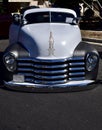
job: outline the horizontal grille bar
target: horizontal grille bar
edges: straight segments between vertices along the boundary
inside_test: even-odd
[[[74,78],[69,78],[70,81],[74,80],[72,81],[79,80],[85,80],[85,77],[76,77]]]
[[[22,71],[23,72],[31,72],[32,73],[43,74],[41,73],[50,75],[53,74],[62,74],[67,73],[68,70],[67,69],[59,70],[41,70],[30,68],[25,68],[27,69],[23,68],[18,68],[18,72]]]
[[[47,64],[48,63],[48,64],[53,64],[54,63],[54,64],[57,64],[58,63],[59,64],[59,63],[64,63],[68,61],[68,59],[58,59],[58,60],[53,60],[51,59],[51,60],[47,60],[45,59],[45,60],[44,59],[42,60],[42,59],[34,59],[34,58],[30,58],[30,57],[29,58],[27,57],[28,58],[24,57],[24,58],[20,58],[18,59],[19,61],[27,63],[26,62],[35,62],[35,63],[40,63],[41,64],[41,63],[46,63]],[[78,58],[79,60],[83,60],[83,57],[80,57]],[[69,58],[69,60],[72,60],[72,58]],[[73,58],[74,61],[74,58]],[[25,62],[25,61],[27,61]]]
[[[26,78],[26,81],[31,83],[42,84],[55,84],[66,83],[68,81],[64,79],[60,80],[47,81],[43,80],[36,80],[38,79],[34,80],[30,78]]]
[[[74,68],[69,68],[69,71],[85,71],[85,67],[76,67]]]
[[[20,74],[25,76],[25,81],[27,82],[36,83],[41,84],[39,83],[48,84],[54,84],[65,83],[69,81],[70,80],[81,80],[85,79],[85,66],[84,57],[75,57],[71,58],[58,60],[44,60],[40,59],[26,58],[19,58],[17,62],[18,67],[17,72],[17,74]]]
[[[72,73],[69,73],[69,76],[80,76],[81,74],[81,76],[85,75],[85,72],[76,72]]]
[[[54,80],[58,79],[56,80],[61,79],[65,79],[69,76],[65,75],[61,75],[53,76],[45,76],[35,75],[34,77],[38,79],[49,80]]]
[[[51,66],[51,64],[48,65],[44,64],[46,65],[42,64],[38,64],[34,63],[36,64],[30,63],[18,63],[18,67],[19,66],[25,67],[23,66],[28,67],[34,67],[38,69],[44,68],[47,69],[53,68],[51,69],[58,68],[64,68],[68,66],[68,64],[56,65]]]
[[[83,62],[74,62],[76,63],[72,62],[74,63],[69,63],[70,66],[81,66],[86,64]]]

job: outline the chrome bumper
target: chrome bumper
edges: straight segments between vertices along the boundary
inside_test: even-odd
[[[32,92],[57,92],[72,91],[79,91],[87,89],[90,89],[95,87],[95,83],[94,85],[95,81],[93,80],[85,80],[81,81],[71,81],[63,84],[47,85],[40,84],[26,83],[27,82],[20,83],[12,81],[8,82],[4,81],[4,86],[10,89],[15,90],[23,91]]]

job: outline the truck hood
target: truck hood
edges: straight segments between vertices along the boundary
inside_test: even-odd
[[[21,30],[20,31],[19,39],[18,39],[21,44],[27,49],[30,54],[31,57],[43,59],[52,59],[67,58],[72,56],[74,50],[81,40],[81,37],[79,27],[76,25],[52,23],[44,23],[42,24],[30,24],[22,26]]]

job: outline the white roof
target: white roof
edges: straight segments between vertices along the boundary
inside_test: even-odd
[[[32,13],[36,12],[34,13],[39,12],[49,12],[47,11],[56,12],[64,12],[62,13],[66,12],[64,13],[70,13],[74,15],[76,18],[77,16],[74,10],[62,8],[34,8],[36,9],[31,9],[27,10],[24,12],[24,16],[27,14]]]

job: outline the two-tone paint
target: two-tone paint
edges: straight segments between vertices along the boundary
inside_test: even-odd
[[[10,53],[10,54],[14,55],[16,62],[16,70],[13,72],[9,72],[7,69],[5,64],[4,67],[4,71],[5,69],[4,78],[4,82],[5,86],[6,86],[13,89],[17,89],[31,91],[35,91],[42,90],[42,91],[59,89],[68,89],[70,90],[78,88],[87,88],[87,85],[89,85],[95,82],[97,76],[98,68],[98,59],[94,70],[93,70],[89,72],[86,70],[86,62],[87,54],[90,53],[88,54],[94,53],[98,58],[98,54],[97,52],[93,47],[86,43],[82,42],[82,40],[80,30],[78,25],[77,24],[55,23],[51,22],[47,23],[41,23],[27,24],[25,20],[26,15],[27,15],[31,13],[44,12],[59,12],[68,13],[72,14],[75,19],[77,17],[75,12],[74,11],[69,9],[53,8],[39,9],[32,9],[25,11],[22,17],[20,24],[14,24],[14,23],[11,25],[9,39],[10,43],[9,47],[5,50],[5,52],[4,56]]]

